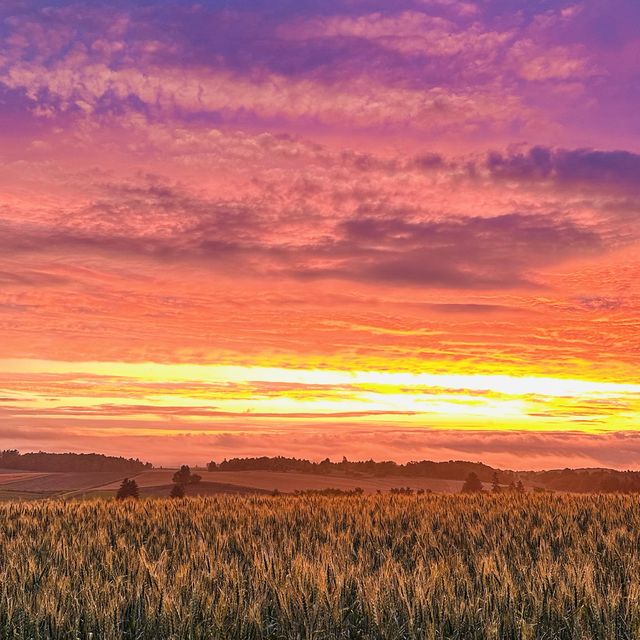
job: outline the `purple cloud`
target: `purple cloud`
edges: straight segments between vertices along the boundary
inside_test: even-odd
[[[505,154],[494,152],[488,155],[486,166],[493,178],[526,182],[550,181],[563,187],[579,187],[589,189],[612,190],[617,193],[640,193],[640,154],[620,150],[606,151],[591,149],[555,149],[537,146],[524,152]]]

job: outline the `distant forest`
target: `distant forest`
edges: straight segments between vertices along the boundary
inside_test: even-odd
[[[345,457],[339,462],[333,462],[328,458],[318,463],[303,459],[276,456],[278,457],[235,458],[218,463],[211,461],[207,466],[208,471],[236,471],[255,470],[320,474],[337,474],[353,476],[385,477],[389,476],[412,477],[425,477],[452,480],[465,479],[470,472],[475,472],[482,481],[490,482],[496,470],[489,466],[478,462],[459,461],[439,462],[427,461],[409,462],[403,465],[392,461],[350,461]],[[518,474],[510,471],[501,471],[505,482],[517,480]]]
[[[142,462],[138,459],[128,459],[121,457],[115,457],[92,453],[57,453],[35,452],[21,454],[18,450],[5,450],[0,452],[0,468],[17,470],[55,472],[96,472],[100,471],[132,473],[152,469],[152,464]]]
[[[350,461],[345,457],[339,462],[333,462],[328,458],[320,462],[278,456],[276,457],[234,458],[220,462],[210,461],[207,466],[208,471],[258,471],[291,472],[328,475],[333,474],[368,477],[429,478],[452,480],[465,480],[470,473],[475,473],[483,483],[492,483],[497,475],[498,483],[505,485],[522,481],[544,490],[591,493],[598,492],[635,493],[640,492],[640,471],[620,471],[609,469],[568,469],[518,472],[509,470],[500,470],[479,462],[457,461],[438,462],[423,460],[401,464],[391,461]]]

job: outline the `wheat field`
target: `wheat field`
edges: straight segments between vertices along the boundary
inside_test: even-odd
[[[586,639],[640,638],[640,504],[637,498],[625,496],[486,495],[477,496],[447,495],[401,496],[373,495],[342,497],[304,496],[218,497],[129,501],[52,501],[0,504],[0,638],[185,639],[331,638]]]

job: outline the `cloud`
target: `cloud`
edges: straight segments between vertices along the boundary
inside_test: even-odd
[[[371,42],[383,48],[406,54],[420,54],[428,56],[446,57],[459,55],[463,53],[480,57],[492,53],[511,36],[507,31],[502,33],[483,30],[478,22],[461,28],[453,22],[440,16],[431,15],[425,12],[408,10],[392,14],[388,12],[378,12],[360,15],[332,15],[297,21],[281,28],[280,32],[286,39],[299,40],[307,40],[317,38],[328,38],[335,39],[348,38]]]
[[[596,232],[567,221],[559,221],[547,216],[509,214],[495,217],[450,218],[446,220],[411,221],[397,217],[365,217],[342,222],[343,241],[327,245],[325,252],[316,252],[323,259],[334,259],[334,266],[303,269],[299,275],[303,277],[334,277],[409,285],[479,289],[533,286],[527,275],[528,270],[561,261],[568,258],[600,252],[603,248],[601,239]]]
[[[613,298],[602,296],[581,296],[577,301],[579,305],[591,311],[614,311],[620,309],[625,303],[619,298]]]
[[[103,196],[71,213],[53,214],[39,223],[0,222],[0,243],[6,255],[66,253],[101,253],[108,256],[206,265],[220,270],[254,275],[259,272],[305,279],[333,278],[414,286],[467,289],[499,289],[537,286],[531,275],[533,270],[577,257],[597,255],[607,249],[597,230],[548,215],[513,213],[489,217],[471,216],[429,217],[417,210],[402,216],[393,209],[361,207],[362,212],[332,221],[321,213],[306,216],[307,237],[291,238],[273,233],[274,223],[282,229],[300,224],[298,213],[271,209],[270,203],[221,201],[196,195],[174,186],[155,182],[150,184],[106,184],[101,188]]]
[[[34,104],[32,112],[49,116],[53,113],[96,119],[133,110],[160,119],[173,115],[185,120],[194,115],[207,115],[221,121],[294,119],[331,126],[382,127],[409,127],[424,131],[448,129],[461,123],[502,127],[531,111],[505,86],[495,87],[484,81],[474,83],[465,63],[481,57],[487,66],[509,35],[485,29],[480,23],[460,26],[445,18],[407,9],[393,16],[379,11],[363,15],[340,14],[326,15],[332,6],[315,15],[311,6],[292,19],[273,11],[237,11],[204,6],[174,7],[163,13],[126,5],[115,14],[96,8],[80,10],[64,3],[58,7],[39,12],[36,7],[8,21],[10,34],[0,52],[0,83],[7,89],[25,94]],[[406,57],[418,54],[425,58],[419,73],[407,65]],[[447,78],[463,72],[470,84],[447,82]],[[447,69],[434,61],[434,57],[447,59]],[[336,2],[333,11],[339,12],[344,3]],[[452,13],[453,20],[460,19],[460,11]],[[396,80],[401,72],[408,81]]]
[[[65,277],[56,274],[36,271],[21,270],[13,272],[0,271],[0,289],[14,286],[25,287],[48,287],[66,284],[69,280]]]
[[[334,369],[501,373],[629,382],[638,380],[638,320],[639,158],[636,144],[640,5],[634,0],[564,4],[557,0],[531,1],[384,0],[223,3],[217,1],[84,3],[68,0],[5,0],[0,7],[0,356],[118,362],[212,363]],[[242,428],[244,450],[286,450],[374,452],[389,419],[333,417],[325,438],[300,406],[297,428],[277,440],[259,439],[258,426],[237,416],[236,406],[202,407],[213,398],[259,398],[257,412],[268,416],[309,394],[324,403],[352,401],[353,389],[279,389],[256,384],[248,388],[165,388],[165,395],[197,398],[181,423],[178,399],[162,414],[129,423],[126,415],[33,418],[22,414],[7,419],[25,431],[50,419],[72,441],[109,445],[116,422],[125,445],[127,430],[170,422],[188,433],[191,422],[212,421],[229,435]],[[112,394],[143,411],[163,389],[142,385],[23,379],[18,394],[40,393],[44,404],[74,405],[71,396],[102,398],[103,411],[117,413]],[[573,420],[601,420],[619,429],[632,427],[637,411],[617,403],[549,405],[526,397],[526,426],[602,427]],[[455,455],[457,434],[414,440],[399,432],[380,441],[400,455],[417,449]],[[182,441],[153,440],[169,456]],[[375,424],[378,432],[352,430],[356,421]],[[446,425],[448,409],[428,415]],[[497,445],[482,455],[507,456]]]
[[[486,167],[493,179],[517,181],[523,183],[534,182],[547,182],[563,187],[578,187],[588,190],[613,191],[617,193],[640,194],[640,154],[622,150],[609,151],[593,149],[557,149],[540,146],[536,146],[522,152],[513,152],[505,154],[493,152],[487,156]]]
[[[587,434],[576,431],[530,432],[489,432],[485,431],[423,430],[376,427],[355,427],[337,422],[321,431],[299,425],[291,429],[256,429],[243,426],[230,426],[215,434],[189,433],[149,435],[132,430],[129,434],[113,433],[103,424],[94,423],[93,429],[83,426],[69,428],[63,435],[59,428],[40,424],[25,426],[7,426],[0,435],[0,447],[18,447],[23,450],[57,450],[96,451],[138,457],[158,464],[173,465],[182,463],[201,464],[209,460],[240,456],[285,455],[308,458],[319,461],[325,457],[340,459],[344,455],[353,460],[366,459],[407,461],[425,459],[443,461],[454,459],[480,461],[502,468],[530,470],[572,467],[612,467],[622,469],[637,468],[631,461],[640,458],[640,436],[634,432],[611,434]]]

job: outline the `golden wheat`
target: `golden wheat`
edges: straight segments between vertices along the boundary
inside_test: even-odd
[[[183,639],[333,638],[585,639],[640,638],[640,505],[637,498],[618,496],[402,496],[377,495],[354,497],[215,497],[172,500],[7,503],[0,506],[0,638]]]

